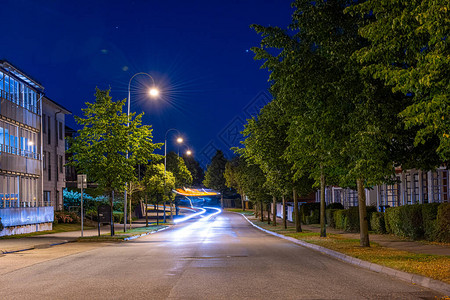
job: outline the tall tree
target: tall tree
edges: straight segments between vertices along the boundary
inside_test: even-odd
[[[87,174],[89,180],[97,183],[111,195],[110,200],[111,208],[113,204],[113,191],[124,191],[126,182],[134,181],[136,176],[135,167],[139,164],[144,164],[159,157],[152,152],[156,149],[160,148],[162,144],[153,144],[151,126],[142,125],[142,115],[130,114],[130,120],[122,110],[126,100],[118,101],[113,101],[109,94],[109,90],[101,90],[97,89],[95,95],[96,99],[94,103],[86,103],[87,108],[83,109],[84,117],[74,116],[77,123],[83,127],[72,141],[69,152],[74,153],[69,162],[81,172]],[[114,235],[113,220],[111,215],[111,234]],[[126,155],[127,151],[129,155],[127,159]],[[129,119],[129,126],[126,125]]]
[[[168,170],[174,175],[175,179],[175,187],[178,188],[187,187],[191,186],[193,179],[191,173],[185,165],[185,161],[174,152],[170,151],[167,155],[166,168]]]
[[[226,181],[224,177],[225,167],[227,160],[221,150],[217,150],[211,161],[211,164],[209,165],[205,174],[205,178],[203,182],[206,187],[209,188],[214,189],[221,192],[227,190]]]
[[[360,28],[359,33],[370,42],[366,46],[355,52],[354,56],[362,66],[362,72],[382,80],[395,92],[400,92],[412,98],[412,102],[401,113],[408,128],[412,128],[416,130],[415,144],[418,145],[436,137],[441,141],[437,151],[445,161],[450,158],[450,119],[449,96],[450,78],[447,73],[450,68],[449,27],[450,23],[448,15],[449,7],[448,1],[417,0],[412,2],[404,0],[392,2],[369,0],[354,4],[346,10],[351,14],[360,16],[364,25]]]
[[[192,185],[198,187],[202,185],[205,176],[204,171],[201,167],[198,161],[196,161],[194,157],[192,155],[188,155],[184,154],[182,157],[184,160],[186,166],[191,173],[191,174],[193,178]]]
[[[224,175],[226,182],[226,186],[234,189],[240,194],[241,198],[241,207],[245,212],[245,195],[244,188],[245,182],[244,171],[246,167],[246,162],[241,156],[237,156],[232,159],[226,163]]]

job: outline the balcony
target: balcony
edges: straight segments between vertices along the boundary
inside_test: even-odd
[[[39,131],[41,130],[40,125],[40,116],[25,108],[17,103],[21,103],[22,100],[17,99],[11,99],[12,95],[9,94],[4,91],[0,91],[0,98],[1,102],[0,109],[0,114],[8,118],[37,129]],[[35,111],[39,111],[39,109],[34,107],[30,107]],[[11,102],[10,100],[15,100]]]
[[[23,153],[27,156],[19,156],[20,152],[16,152],[21,150],[13,148],[11,149],[7,149],[5,145],[1,145],[0,152],[0,169],[9,171],[22,173],[36,175],[40,176],[41,170],[41,163],[39,154],[29,153]],[[7,152],[6,150],[11,150]],[[17,154],[11,154],[15,153]]]

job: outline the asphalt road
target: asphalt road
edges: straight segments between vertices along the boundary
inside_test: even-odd
[[[210,219],[191,220],[174,228],[128,242],[98,247],[91,245],[70,244],[0,256],[0,299],[214,299],[436,299],[437,293],[387,276],[362,269],[262,232],[252,227],[242,216],[231,213],[223,213]]]

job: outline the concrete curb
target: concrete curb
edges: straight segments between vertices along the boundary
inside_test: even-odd
[[[123,241],[127,241],[132,240],[148,235],[156,233],[167,229],[171,227],[168,226],[163,228],[162,228],[155,231],[153,231],[145,233],[138,235],[133,236],[126,238],[125,237]]]
[[[373,263],[349,256],[333,250],[289,237],[264,229],[254,224],[245,215],[238,213],[242,216],[254,227],[269,234],[285,239],[310,249],[314,250],[341,260],[378,273],[382,273],[387,275],[392,276],[404,281],[427,288],[440,292],[447,296],[450,295],[450,284],[445,283],[431,278],[415,274],[413,274],[397,270]]]

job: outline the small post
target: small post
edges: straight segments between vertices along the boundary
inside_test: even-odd
[[[84,222],[84,218],[83,199],[83,189],[86,188],[87,188],[87,178],[86,174],[81,174],[77,175],[77,187],[81,189],[81,237],[83,237]]]

